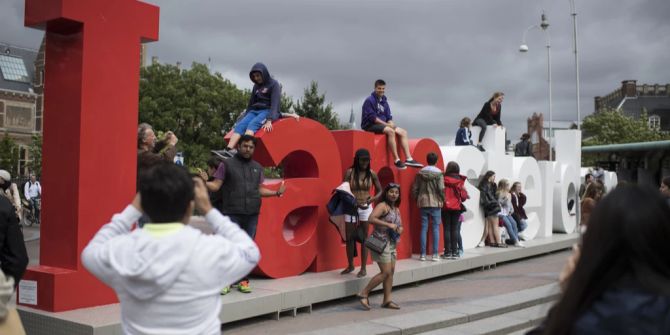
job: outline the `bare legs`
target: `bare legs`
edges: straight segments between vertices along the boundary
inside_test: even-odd
[[[359,293],[359,297],[368,297],[371,291],[380,284],[384,285],[383,286],[383,290],[384,296],[383,301],[383,305],[391,301],[391,294],[393,282],[393,278],[395,267],[395,261],[388,263],[378,263],[379,269],[380,267],[380,272],[373,277],[371,279],[364,289]]]
[[[489,243],[501,244],[500,233],[498,225],[498,220],[497,216],[490,216],[485,218],[485,222],[484,231],[480,243],[481,243],[488,239]]]
[[[353,261],[356,248],[356,241],[357,227],[353,224],[346,224],[345,228],[346,238],[346,250],[348,265],[340,274],[346,274],[350,273],[354,270],[354,266]],[[368,253],[363,241],[360,246],[361,252],[361,268],[357,276],[359,277],[363,277],[367,274],[366,269]],[[369,225],[367,221],[360,221],[361,228],[367,237],[368,227]]]
[[[396,139],[396,134],[399,138],[401,147],[407,160],[410,156],[411,157],[409,149],[408,140],[408,136],[407,131],[401,128],[397,127],[395,129],[388,127],[384,127],[384,134],[386,135],[389,148],[393,156],[395,161],[399,160],[399,155],[398,155]]]

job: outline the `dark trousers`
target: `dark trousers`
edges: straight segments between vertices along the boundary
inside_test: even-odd
[[[259,214],[253,214],[249,215],[243,214],[223,214],[230,218],[234,222],[242,229],[253,239],[255,238],[257,227]]]
[[[462,248],[461,225],[459,218],[461,214],[460,211],[443,210],[442,213],[445,254],[458,254],[460,248]]]
[[[479,140],[478,144],[481,144],[482,141],[486,132],[487,128],[488,125],[484,119],[478,118],[473,121],[473,125],[479,126],[481,128],[481,132],[479,134]]]
[[[223,214],[227,216],[243,230],[253,239],[255,239],[256,232],[257,228],[259,214],[253,214],[249,215],[241,214]],[[246,276],[240,280],[243,281],[247,281],[250,279]]]

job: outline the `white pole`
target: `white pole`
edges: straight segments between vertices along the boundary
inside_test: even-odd
[[[580,130],[581,128],[581,123],[580,100],[580,83],[579,68],[578,53],[577,32],[577,28],[576,15],[577,17],[575,2],[574,0],[570,1],[571,6],[573,22],[573,44],[575,63],[575,69],[576,91],[577,117],[577,129]]]

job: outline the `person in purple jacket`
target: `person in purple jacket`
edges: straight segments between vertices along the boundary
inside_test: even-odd
[[[366,131],[372,132],[376,134],[386,134],[388,146],[392,153],[394,158],[394,164],[399,169],[404,169],[408,166],[417,167],[422,167],[424,166],[412,158],[409,149],[407,131],[399,127],[394,124],[390,108],[385,95],[384,96],[386,84],[384,80],[379,79],[375,81],[375,89],[373,93],[367,97],[362,106],[362,115],[361,128]],[[405,154],[406,159],[404,163],[400,160],[397,149],[396,136],[399,136],[400,144]]]

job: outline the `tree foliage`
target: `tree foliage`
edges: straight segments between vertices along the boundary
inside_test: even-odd
[[[212,73],[205,64],[193,63],[191,69],[181,69],[176,66],[167,64],[153,64],[141,70],[139,113],[139,121],[149,123],[157,130],[172,130],[180,140],[177,145],[178,151],[184,152],[185,162],[188,166],[205,166],[205,162],[210,156],[210,150],[223,148],[225,144],[222,131],[229,131],[240,114],[246,107],[250,92],[241,90],[219,73]]]
[[[623,115],[620,111],[614,110],[607,110],[586,116],[583,121],[582,128],[585,134],[583,146],[614,144],[655,141],[667,139],[670,137],[657,130],[650,129],[647,122],[648,118],[646,112],[643,112],[639,119],[637,119]]]
[[[309,87],[305,89],[303,98],[295,103],[295,110],[298,115],[312,119],[321,123],[329,129],[332,130],[342,129],[337,115],[333,110],[332,103],[325,104],[325,94],[319,94],[318,85],[317,81],[312,81]]]
[[[0,169],[6,170],[14,177],[18,176],[17,171],[18,170],[19,152],[18,147],[14,141],[14,140],[10,138],[9,134],[6,132],[4,136],[0,142]]]
[[[32,140],[31,144],[28,149],[31,160],[29,167],[30,171],[38,176],[42,175],[41,174],[42,164],[42,136],[38,134],[32,135]]]

